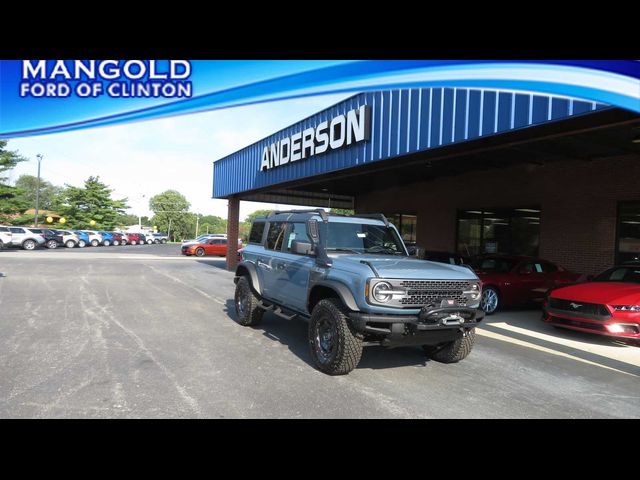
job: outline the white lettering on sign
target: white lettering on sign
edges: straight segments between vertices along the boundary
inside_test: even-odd
[[[323,121],[315,127],[307,128],[264,147],[261,160],[260,171],[267,170],[291,163],[333,150],[347,147],[360,142],[369,140],[371,127],[371,107],[364,105],[350,111],[345,115],[339,115],[328,121]]]

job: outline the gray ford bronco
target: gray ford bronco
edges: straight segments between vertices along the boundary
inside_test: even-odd
[[[485,314],[479,309],[481,282],[473,271],[466,267],[426,261],[410,257],[396,228],[382,214],[346,216],[328,214],[323,210],[292,210],[274,212],[253,221],[248,242],[236,271],[235,307],[239,323],[246,326],[258,325],[267,310],[287,319],[301,318],[309,320],[308,340],[313,361],[320,370],[331,375],[347,374],[357,366],[361,357],[363,345],[374,343],[389,347],[404,346],[421,346],[430,358],[445,363],[453,363],[464,359],[471,351],[475,336],[474,328]]]

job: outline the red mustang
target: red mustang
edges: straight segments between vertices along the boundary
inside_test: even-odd
[[[227,238],[209,238],[200,243],[187,244],[182,247],[181,253],[188,256],[193,255],[201,257],[206,255],[221,256],[226,256],[227,250]],[[238,250],[243,248],[242,242],[238,241]]]
[[[526,304],[533,302],[543,302],[549,290],[586,280],[586,276],[567,271],[563,268],[548,261],[533,257],[500,255],[489,255],[481,257],[471,264],[484,285],[481,302],[481,307],[487,315],[494,314],[500,307]]]
[[[640,336],[640,262],[614,267],[597,276],[592,282],[560,288],[552,291],[544,304],[543,321],[558,327],[611,336],[639,340]]]

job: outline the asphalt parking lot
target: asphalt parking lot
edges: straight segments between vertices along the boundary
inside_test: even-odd
[[[492,315],[479,330],[474,350],[465,361],[450,366],[427,360],[419,348],[386,349],[366,346],[359,368],[345,377],[329,377],[314,369],[307,349],[305,321],[287,321],[268,313],[259,328],[245,328],[235,323],[232,274],[224,269],[224,258],[183,258],[178,244],[145,246],[25,251],[0,251],[0,271],[8,275],[0,280],[0,418],[595,418],[640,418],[640,348],[589,335],[557,330],[539,321],[540,310],[512,310]]]

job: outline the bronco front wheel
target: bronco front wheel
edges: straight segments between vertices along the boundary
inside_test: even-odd
[[[352,371],[360,361],[363,347],[361,335],[354,332],[349,324],[347,311],[340,300],[335,298],[328,298],[317,303],[313,310],[309,325],[309,339],[311,356],[319,370],[330,375],[343,375]]]
[[[467,357],[471,352],[475,339],[475,329],[468,331],[452,342],[450,342],[437,346],[423,346],[425,353],[433,360],[443,363],[456,363]]]

